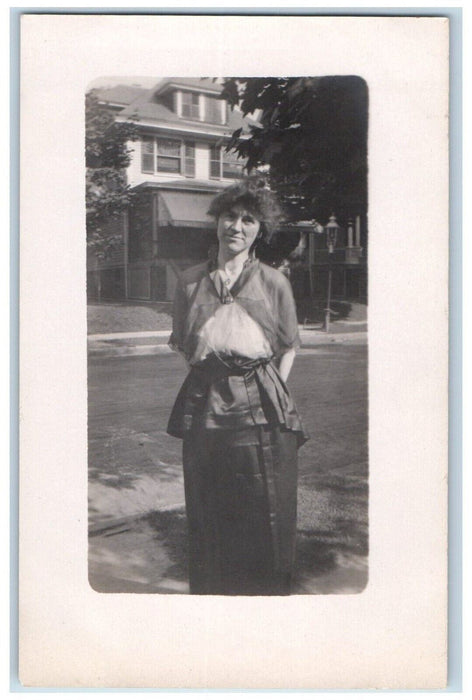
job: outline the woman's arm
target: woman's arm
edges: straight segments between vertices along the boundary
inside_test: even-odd
[[[279,361],[279,365],[278,369],[283,381],[286,382],[289,376],[295,358],[296,350],[294,349],[290,349],[280,357]]]
[[[276,351],[279,358],[278,363],[279,372],[284,382],[288,379],[295,358],[296,350],[300,345],[297,314],[296,307],[290,282],[280,271],[272,280],[275,286],[274,303],[273,309],[276,332]]]
[[[187,313],[187,298],[181,281],[179,279],[175,292],[172,315],[173,319],[172,326],[172,332],[168,342],[168,345],[181,356],[188,370],[190,367],[184,349],[185,321]]]

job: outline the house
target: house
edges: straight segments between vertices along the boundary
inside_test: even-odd
[[[127,180],[135,195],[133,208],[107,224],[109,231],[122,237],[122,242],[107,259],[99,260],[89,253],[88,268],[88,293],[90,298],[154,301],[169,301],[173,299],[176,282],[180,271],[207,258],[208,250],[215,239],[215,224],[207,214],[210,203],[216,193],[236,181],[241,175],[244,163],[233,154],[224,150],[235,129],[242,129],[242,136],[254,122],[221,99],[221,85],[213,79],[181,78],[163,78],[150,89],[135,85],[118,85],[97,92],[102,105],[111,111],[118,122],[132,121],[139,129],[139,140],[129,144],[133,154],[127,173]],[[311,223],[308,227],[301,222],[280,227],[279,251],[291,259],[291,276],[296,298],[302,300],[308,297],[324,298],[327,286],[328,270],[332,270],[332,293],[336,297],[365,299],[367,294],[367,221],[356,215],[338,230],[336,250],[329,258],[326,246],[326,230],[323,226],[316,232]],[[296,245],[300,252],[296,258],[288,254]]]
[[[251,121],[220,98],[221,84],[211,79],[179,78],[164,78],[149,90],[138,86],[119,85],[97,92],[101,103],[114,112],[117,122],[131,121],[138,126],[140,139],[129,144],[133,152],[131,162],[127,170],[127,180],[135,195],[135,203],[129,212],[108,223],[114,233],[121,232],[123,243],[107,260],[89,259],[88,295],[97,296],[97,279],[99,279],[101,296],[107,298],[145,300],[172,300],[179,271],[206,258],[215,234],[215,225],[207,213],[212,198],[225,187],[235,182],[241,175],[244,163],[233,153],[225,152],[225,146],[235,129],[247,131]]]

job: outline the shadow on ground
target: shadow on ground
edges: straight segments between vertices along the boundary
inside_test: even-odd
[[[120,523],[108,528],[98,529],[89,539],[89,578],[91,586],[98,592],[188,593],[187,559],[188,555],[185,510],[180,509],[161,512],[156,511],[134,521]],[[299,528],[293,594],[348,593],[360,593],[367,583],[367,532],[356,519],[342,518],[333,518],[321,528]],[[306,508],[302,508],[302,522],[307,515]]]

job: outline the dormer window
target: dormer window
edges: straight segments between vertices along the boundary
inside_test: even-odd
[[[184,92],[182,93],[181,112],[181,117],[198,120],[200,119],[200,101],[198,93]]]
[[[222,125],[226,123],[226,101],[210,95],[196,92],[178,90],[174,94],[174,108],[178,115],[183,119],[199,121],[214,124]]]
[[[226,120],[225,119],[226,112],[225,107],[225,102],[215,97],[205,96],[204,102],[205,110],[205,114],[204,121],[215,124],[224,124]]]

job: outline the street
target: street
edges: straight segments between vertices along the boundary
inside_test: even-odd
[[[105,592],[188,593],[186,569],[186,529],[181,460],[181,441],[167,435],[165,431],[170,410],[185,373],[181,357],[166,354],[140,357],[91,357],[89,363],[89,581],[95,590]],[[364,590],[368,575],[367,348],[365,342],[347,342],[302,348],[296,358],[289,385],[311,439],[299,451],[299,497],[297,553],[294,594],[355,593]]]

